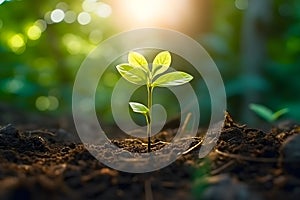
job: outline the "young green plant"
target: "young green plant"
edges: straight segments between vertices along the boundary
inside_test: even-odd
[[[153,61],[152,66],[150,66],[144,56],[136,52],[130,52],[128,55],[128,63],[119,64],[116,67],[118,71],[124,79],[134,84],[142,85],[146,85],[147,89],[147,106],[137,102],[129,102],[130,106],[134,112],[143,114],[145,116],[147,125],[148,151],[149,153],[151,150],[151,140],[152,112],[152,107],[153,91],[155,87],[166,87],[182,85],[192,80],[194,78],[189,74],[181,71],[177,71],[166,73],[171,64],[171,54],[167,51],[163,51],[156,55]]]
[[[268,108],[262,105],[258,104],[251,104],[250,103],[249,108],[253,111],[259,116],[268,122],[272,123],[274,122],[280,117],[285,114],[289,112],[288,108],[284,108],[279,110],[275,112],[274,112]]]

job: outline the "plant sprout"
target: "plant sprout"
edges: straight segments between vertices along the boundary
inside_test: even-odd
[[[166,87],[182,85],[192,80],[193,78],[191,75],[184,72],[178,71],[171,72],[165,73],[168,69],[171,64],[171,54],[167,51],[163,51],[156,55],[153,61],[152,66],[150,66],[144,56],[136,52],[130,52],[128,55],[128,63],[119,64],[116,67],[121,76],[131,83],[141,85],[146,85],[147,89],[147,106],[137,102],[129,102],[130,107],[132,108],[133,112],[139,113],[144,115],[146,119],[147,126],[148,148],[148,152],[152,151],[151,150],[151,143],[150,139],[151,135],[152,115],[151,116],[152,110],[152,99],[153,91],[155,87]]]
[[[278,118],[285,114],[289,112],[289,110],[288,108],[284,108],[279,110],[275,112],[274,112],[268,108],[262,105],[256,104],[251,104],[250,103],[249,108],[262,118],[271,123],[275,122]]]

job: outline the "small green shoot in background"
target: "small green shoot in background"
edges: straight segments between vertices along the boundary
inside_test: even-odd
[[[288,108],[284,108],[279,110],[275,112],[274,112],[270,109],[262,105],[258,104],[251,104],[250,103],[249,108],[253,111],[259,116],[268,122],[272,123],[279,119],[281,116],[289,112],[289,110]]]
[[[144,56],[136,52],[130,52],[128,55],[128,63],[119,64],[116,67],[121,76],[131,83],[139,85],[146,85],[147,89],[148,98],[147,99],[147,106],[137,102],[129,102],[130,106],[134,112],[143,114],[145,116],[147,125],[148,151],[149,153],[151,150],[151,140],[150,142],[151,133],[152,117],[151,113],[153,90],[156,87],[166,87],[182,85],[192,80],[193,78],[191,75],[184,72],[178,71],[171,72],[162,74],[167,71],[171,64],[171,54],[167,51],[163,51],[156,55],[153,61],[152,66],[150,66]]]

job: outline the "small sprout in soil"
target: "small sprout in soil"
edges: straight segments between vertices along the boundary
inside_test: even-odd
[[[279,117],[280,117],[285,114],[289,112],[289,110],[288,108],[284,108],[279,110],[275,112],[274,112],[268,108],[262,105],[258,104],[251,104],[250,103],[249,108],[253,111],[259,116],[268,122],[272,123],[279,119]]]
[[[194,78],[189,74],[181,71],[177,71],[165,73],[168,69],[171,64],[171,54],[167,51],[163,51],[156,55],[153,61],[152,66],[150,66],[144,56],[136,52],[130,52],[128,55],[128,63],[119,64],[116,67],[121,76],[131,83],[139,85],[146,85],[147,89],[148,98],[147,99],[147,106],[137,102],[128,102],[133,111],[144,115],[146,119],[147,126],[148,148],[148,152],[152,151],[151,150],[150,143],[152,119],[151,111],[152,103],[153,89],[156,87],[166,87],[182,85],[192,80]]]

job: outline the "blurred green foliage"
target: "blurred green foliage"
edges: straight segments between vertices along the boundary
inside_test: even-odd
[[[267,105],[277,109],[283,107],[289,108],[289,115],[298,120],[300,119],[300,45],[300,15],[299,11],[300,7],[300,2],[296,0],[290,0],[286,1],[280,0],[276,0],[275,3],[274,18],[271,26],[270,37],[268,41],[269,59],[264,71],[265,78],[272,86],[264,92],[263,96],[266,100]]]
[[[243,72],[242,65],[242,56],[241,45],[243,37],[242,26],[244,22],[243,18],[245,14],[246,9],[237,9],[237,4],[241,4],[247,8],[250,1],[244,0],[233,0],[231,6],[228,1],[215,0],[214,3],[215,14],[211,33],[201,37],[199,41],[201,41],[210,53],[219,68],[224,79],[228,101],[228,110],[240,118],[245,114],[241,111],[244,106],[242,97],[247,93],[249,88],[257,92],[260,98],[259,102],[252,102],[266,105],[275,110],[284,107],[289,108],[290,112],[285,116],[300,121],[300,66],[300,16],[299,10],[300,2],[296,0],[271,0],[272,15],[270,23],[259,29],[265,32],[266,51],[265,60],[258,73],[254,76]]]
[[[30,111],[57,113],[62,113],[70,110],[72,90],[72,85],[77,71],[86,55],[102,41],[120,31],[110,16],[114,14],[114,10],[110,13],[110,2],[90,1],[102,6],[101,13],[93,12],[92,8],[88,6],[87,1],[76,1],[66,0],[62,1],[52,0],[39,1],[35,0],[26,1],[13,0],[1,2],[0,9],[0,102]],[[211,9],[211,31],[205,34],[201,33],[196,38],[204,45],[215,61],[221,72],[225,83],[228,100],[228,110],[241,117],[240,109],[242,97],[246,91],[245,88],[253,88],[260,96],[260,102],[252,102],[264,104],[275,110],[282,107],[290,108],[289,116],[300,121],[300,83],[299,79],[300,73],[300,2],[296,0],[273,0],[273,14],[271,22],[266,28],[267,32],[266,42],[267,46],[267,61],[260,71],[260,75],[254,77],[243,73],[241,66],[241,48],[243,17],[248,5],[248,0],[232,0],[228,1],[214,0]],[[111,93],[114,83],[120,78],[116,71],[108,70],[102,80],[104,85],[98,88],[101,93],[97,94],[97,109],[105,116],[110,116],[110,102],[108,97]],[[201,81],[201,77],[193,74],[198,81],[193,83],[198,92],[198,96],[202,112],[209,113],[209,96],[205,84]],[[156,101],[164,103],[171,108],[176,108],[176,101],[174,101],[174,107],[169,99],[174,97],[170,94]],[[181,59],[178,63],[189,65]],[[207,121],[204,116],[202,115],[201,120]],[[60,18],[62,10],[64,17]]]
[[[88,13],[91,18],[90,24],[80,24],[77,19],[80,13],[85,13],[82,7],[82,1],[75,2],[71,1],[42,1],[32,0],[30,1],[4,1],[0,6],[0,52],[1,56],[0,65],[0,86],[1,102],[6,102],[23,109],[56,112],[66,111],[70,109],[72,86],[77,70],[85,57],[98,43],[112,34],[114,30],[107,19],[99,16],[94,13]],[[64,21],[54,14],[51,21],[51,14],[57,9],[64,11],[65,15]],[[55,22],[52,20],[58,20],[59,22]]]

